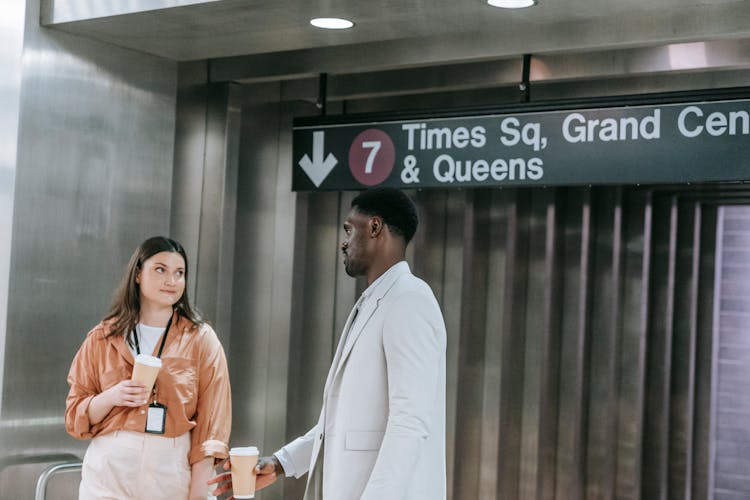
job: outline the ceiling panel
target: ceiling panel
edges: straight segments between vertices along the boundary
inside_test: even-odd
[[[490,7],[482,0],[375,0],[366,2],[346,0],[219,0],[193,4],[172,0],[173,7],[101,17],[82,18],[78,21],[47,24],[51,27],[179,61],[240,57],[256,70],[251,79],[303,76],[323,71],[350,72],[390,69],[514,57],[524,53],[549,54],[663,45],[667,43],[750,38],[750,1],[708,0],[541,0],[532,8],[514,11]],[[309,18],[320,16],[347,17],[355,22],[355,28],[339,31],[326,31],[309,26]],[[55,0],[47,0],[47,19],[54,19]],[[95,0],[65,0],[66,9],[76,2],[88,3]]]

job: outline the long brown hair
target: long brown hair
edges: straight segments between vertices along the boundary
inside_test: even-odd
[[[108,335],[121,335],[126,336],[135,329],[140,317],[140,289],[135,279],[142,268],[144,262],[154,255],[164,251],[179,253],[185,261],[185,277],[186,287],[181,297],[173,307],[179,314],[197,325],[204,323],[199,312],[190,306],[187,289],[188,269],[188,260],[184,249],[180,243],[172,239],[161,236],[157,236],[145,240],[133,253],[113,299],[105,320],[114,320]]]

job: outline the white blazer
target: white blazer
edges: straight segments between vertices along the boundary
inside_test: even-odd
[[[318,422],[308,433],[282,448],[279,453],[292,462],[296,478],[320,466],[320,451],[323,440],[323,500],[444,500],[446,496],[445,439],[445,397],[446,331],[440,308],[429,286],[422,280],[412,275],[407,262],[400,262],[389,269],[364,292],[356,319],[353,310],[346,324],[325,385],[322,408]]]

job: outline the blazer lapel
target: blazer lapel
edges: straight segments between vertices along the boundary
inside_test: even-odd
[[[328,374],[324,387],[324,397],[328,390],[329,386],[333,379],[334,373],[337,372],[345,345],[346,339],[349,338],[345,335],[343,333],[339,339],[336,351],[334,355],[331,367]],[[350,330],[355,319],[360,314],[354,315],[357,308],[357,303],[355,303],[355,307],[352,308],[342,331],[345,333]],[[357,301],[361,300],[361,296]]]
[[[343,349],[335,368],[333,377],[331,381],[335,379],[341,369],[345,364],[347,359],[357,340],[366,327],[370,319],[377,309],[381,301],[387,294],[401,277],[411,273],[408,266],[404,261],[404,265],[393,273],[388,280],[381,283],[372,292],[371,297],[363,303],[359,312],[356,323],[348,335],[344,342],[340,342],[339,348]],[[349,320],[352,321],[351,314]]]
[[[336,369],[336,374],[344,364],[357,339],[364,329],[370,318],[377,308],[379,304],[381,297],[373,297],[369,300],[365,301],[362,305],[358,315],[356,323],[344,340],[342,353]]]

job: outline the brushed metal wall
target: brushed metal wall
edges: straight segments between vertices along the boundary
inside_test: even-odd
[[[24,32],[25,0],[11,0],[6,3],[0,13],[0,67],[4,68],[0,81],[0,346],[5,345],[9,282],[10,276],[10,263],[12,232],[12,221],[15,192],[16,160],[18,133],[18,125],[21,85],[23,37]],[[0,387],[2,387],[4,368],[4,357],[0,354]],[[2,412],[2,401],[0,397],[0,416]]]
[[[45,464],[11,465],[20,460],[34,461],[33,456],[68,453],[81,455],[86,443],[73,440],[65,432],[63,424],[67,369],[86,332],[102,317],[133,247],[150,235],[169,232],[175,121],[177,64],[158,58],[39,28],[39,1],[27,1],[25,17],[16,27],[24,30],[17,162],[11,239],[1,241],[11,249],[7,331],[2,351],[5,365],[2,386],[0,498],[32,498],[35,478]]]
[[[720,299],[716,301],[716,335],[714,344],[715,356],[713,376],[713,401],[715,406],[714,423],[712,427],[711,490],[716,499],[750,498],[750,431],[748,427],[750,415],[750,332],[747,327],[750,309],[750,205],[721,207],[719,215],[719,240],[717,252],[716,287],[721,290]]]
[[[329,335],[320,336],[318,326],[333,317],[330,307],[320,307],[320,321],[299,326],[304,332],[310,332],[309,339],[328,347],[323,357],[315,350],[305,351],[290,348],[292,325],[296,318],[301,318],[298,305],[293,302],[295,287],[299,285],[295,275],[301,270],[295,260],[315,251],[316,244],[335,238],[336,228],[330,227],[327,239],[321,238],[308,241],[297,237],[297,196],[291,192],[291,169],[276,167],[291,164],[291,120],[296,105],[270,102],[242,107],[242,121],[237,192],[236,236],[231,347],[228,353],[233,394],[233,421],[232,442],[238,444],[258,444],[263,452],[272,452],[284,443],[288,432],[287,415],[298,410],[292,406],[298,401],[312,407],[318,401],[311,395],[295,395],[289,389],[289,379],[295,376],[297,360],[291,357],[304,352],[305,362],[321,369],[331,348]],[[264,499],[281,499],[282,488],[274,488],[263,494]],[[333,255],[329,262],[321,263],[326,270],[333,268]],[[329,293],[319,293],[322,300],[330,299]],[[304,107],[295,111],[310,113],[312,109]],[[313,273],[317,266],[308,266]]]
[[[232,295],[235,237],[235,227],[240,124],[240,109],[234,105],[234,87],[230,85],[207,85],[207,65],[204,61],[181,65],[179,71],[171,220],[171,234],[184,245],[188,254],[196,256],[188,290],[194,303],[214,327],[225,348],[229,348],[229,334],[231,325]]]

